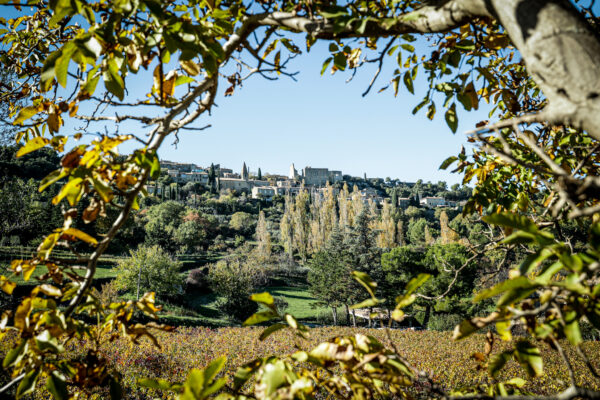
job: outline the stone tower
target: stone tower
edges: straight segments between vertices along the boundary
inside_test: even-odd
[[[289,174],[288,173],[288,178],[291,180],[293,180],[297,179],[298,175],[297,171],[295,168],[295,166],[293,162],[290,167]]]

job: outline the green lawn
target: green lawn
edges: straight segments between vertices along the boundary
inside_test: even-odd
[[[177,324],[206,324],[218,326],[224,326],[231,325],[231,322],[221,314],[217,307],[219,297],[214,294],[203,294],[205,295],[191,296],[186,299],[187,307],[178,306],[170,304],[164,304],[164,310],[161,315],[167,320],[166,323]],[[324,316],[329,315],[329,311],[322,307],[315,307],[316,300],[310,295],[307,287],[293,287],[277,286],[259,289],[270,293],[275,297],[281,297],[288,303],[288,307],[284,311],[295,316],[299,319],[306,322],[321,322]]]
[[[291,287],[279,286],[275,287],[270,287],[263,289],[275,297],[283,297],[289,305],[285,311],[293,315],[298,319],[305,320],[316,321],[320,315],[327,313],[327,309],[316,305],[316,300],[310,293],[307,287]]]
[[[108,278],[111,279],[116,277],[115,267],[112,265],[99,265],[96,270],[95,279],[104,279]],[[2,264],[0,267],[0,274],[4,275],[11,278],[11,279],[18,284],[22,284],[26,283],[20,274],[18,277],[11,276],[12,272],[9,264]],[[48,271],[45,265],[37,267],[29,281],[30,282],[35,278],[43,275],[47,273]],[[78,274],[83,276],[86,270],[77,270]]]

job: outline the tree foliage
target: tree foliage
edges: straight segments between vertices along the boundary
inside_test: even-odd
[[[158,246],[154,245],[149,247],[141,246],[137,249],[130,252],[130,258],[119,262],[117,266],[117,272],[116,285],[118,289],[125,290],[136,294],[149,292],[153,292],[161,296],[169,297],[173,297],[182,293],[183,285],[183,280],[180,274],[181,264],[173,259],[163,250]]]

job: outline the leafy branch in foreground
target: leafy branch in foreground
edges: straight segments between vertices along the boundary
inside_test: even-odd
[[[389,83],[396,94],[402,84],[413,94],[418,74],[426,74],[427,90],[415,113],[426,106],[426,116],[433,120],[441,97],[447,123],[452,132],[458,129],[459,104],[466,111],[477,109],[481,99],[493,104],[490,116],[503,120],[499,125],[483,123],[471,139],[476,146],[472,156],[463,152],[443,164],[444,168],[456,161],[467,182],[477,177],[477,187],[465,211],[483,213],[495,234],[507,236],[500,245],[525,249],[530,255],[509,278],[479,295],[479,299],[500,296],[495,313],[461,323],[455,336],[462,337],[494,323],[499,335],[508,340],[511,326],[524,325],[532,337],[548,342],[562,355],[561,338],[569,339],[595,377],[599,375],[581,347],[580,322],[585,319],[599,327],[598,168],[600,47],[594,10],[581,2],[529,0],[525,3],[514,0],[444,0],[434,4],[412,0],[382,3],[361,0],[342,3],[223,1],[158,2],[154,0],[103,2],[33,0],[21,3],[0,2],[1,7],[15,7],[19,17],[1,20],[2,68],[17,78],[3,85],[2,98],[18,132],[19,156],[47,147],[62,155],[61,166],[42,181],[40,191],[53,184],[61,187],[51,203],[63,208],[63,225],[49,230],[33,258],[12,261],[12,276],[0,276],[0,288],[10,294],[15,290],[14,276],[20,275],[27,281],[41,264],[49,271],[13,311],[3,310],[0,322],[1,335],[17,338],[3,365],[12,370],[11,381],[0,389],[3,395],[16,386],[17,398],[32,392],[41,379],[55,399],[88,394],[99,386],[110,385],[112,397],[120,398],[119,377],[98,353],[99,344],[124,334],[134,342],[144,335],[155,341],[151,329],[169,329],[156,324],[139,325],[132,320],[137,309],[154,318],[158,310],[150,293],[135,301],[101,305],[92,285],[98,261],[145,191],[146,180],[159,174],[157,151],[169,135],[176,141],[181,131],[205,129],[194,125],[212,108],[220,84],[226,83],[228,96],[254,75],[272,79],[295,76],[285,69],[301,51],[295,33],[305,33],[307,49],[317,40],[331,40],[323,71],[352,71],[374,62],[380,69],[384,58],[394,56],[396,66]],[[251,376],[256,378],[252,392],[255,397],[311,397],[319,387],[342,398],[409,393],[408,385],[428,378],[400,356],[400,352],[365,335],[326,341],[308,353],[301,350],[288,358],[266,357],[243,367],[230,389],[218,375],[224,361],[218,360],[202,371],[193,371],[185,385],[145,382],[181,391],[186,398],[205,398],[221,388],[236,396]],[[535,342],[520,340],[513,349],[491,360],[478,356],[493,374],[513,356],[532,376],[543,372]],[[482,393],[480,387],[455,393],[466,398],[529,398],[518,393],[521,381],[497,382]],[[560,221],[576,217],[590,228],[586,249],[575,251],[560,230]],[[285,326],[304,336],[302,325],[288,314],[280,315],[267,294],[254,298],[268,308],[247,323],[277,318],[281,321],[271,332]],[[109,207],[119,211],[109,228],[96,238],[85,232],[85,226],[104,214]],[[69,340],[85,338],[92,343],[83,359],[66,359],[64,349]],[[598,392],[578,386],[574,378],[567,390],[547,398],[600,398]],[[401,319],[402,308],[414,300],[421,277],[409,284],[393,315]],[[433,53],[419,57],[413,43],[419,35],[428,35],[434,45]],[[372,297],[361,305],[377,305],[374,283],[364,275],[356,275]],[[124,158],[117,158],[117,145],[135,142],[140,147]],[[74,252],[77,261],[62,259],[52,252],[61,247]],[[139,73],[150,77],[133,91],[130,78]],[[454,396],[430,382],[431,396]],[[83,125],[65,134],[66,119]],[[571,361],[564,355],[563,362],[575,377]],[[130,132],[119,132],[127,121]],[[90,134],[95,139],[80,144]],[[378,70],[368,90],[380,75]],[[85,269],[83,278],[75,271]],[[92,252],[83,256],[82,247]]]

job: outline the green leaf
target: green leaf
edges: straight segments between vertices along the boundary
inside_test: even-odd
[[[17,388],[16,395],[16,399],[18,399],[25,395],[33,392],[41,369],[36,369],[27,373],[20,383]]]
[[[245,364],[237,369],[233,379],[234,383],[234,390],[239,390],[252,376],[263,364],[263,359],[259,358]]]
[[[403,81],[406,87],[412,95],[413,93],[414,95],[413,79],[410,72],[408,71],[404,73],[403,80]]]
[[[505,382],[507,384],[515,386],[520,388],[524,386],[527,382],[527,381],[521,378],[515,377],[517,378],[513,378]]]
[[[456,326],[453,332],[453,339],[456,340],[462,339],[470,335],[478,330],[478,328],[469,320],[463,320],[460,324]]]
[[[355,309],[368,308],[377,306],[380,302],[380,300],[373,298],[371,298],[350,306],[350,309]]]
[[[495,378],[500,371],[504,366],[511,358],[514,352],[510,351],[505,351],[491,357],[491,358],[488,364],[488,370],[491,376]]]
[[[3,367],[6,368],[14,365],[18,363],[23,357],[27,351],[28,346],[27,339],[23,339],[25,340],[21,340],[20,344],[16,347],[8,352],[3,361]]]
[[[490,224],[518,229],[531,233],[538,233],[538,229],[534,222],[530,219],[524,216],[513,213],[507,212],[502,213],[498,213],[482,217],[484,221]]]
[[[452,164],[459,159],[455,156],[450,156],[452,157],[449,157],[445,160],[442,163],[439,168],[441,170],[445,170]]]
[[[521,340],[516,344],[515,349],[515,357],[517,360],[525,370],[529,376],[541,376],[543,372],[543,362],[540,351],[536,346],[532,345],[529,341],[525,340]]]
[[[254,314],[248,318],[243,322],[243,326],[248,326],[258,324],[272,319],[278,317],[278,316],[274,311],[268,310],[270,311],[266,311],[258,312]]]
[[[333,59],[334,65],[337,69],[343,71],[346,69],[347,63],[347,59],[345,55],[341,52],[335,54]]]
[[[406,286],[405,291],[406,294],[411,294],[431,278],[430,274],[421,273],[416,277],[410,280]]]
[[[51,5],[54,4],[53,10],[54,12],[49,22],[49,26],[53,26],[66,16],[71,15],[76,11],[73,8],[70,0],[57,0],[59,1],[50,2]]]
[[[324,62],[322,66],[321,73],[322,76],[332,61],[333,59],[333,57],[328,57]]]
[[[457,104],[453,103],[452,104],[448,109],[445,114],[445,119],[447,124],[454,134],[455,133],[456,133],[458,125],[458,121],[456,113],[456,105]]]
[[[363,286],[373,298],[375,297],[374,292],[375,288],[377,287],[377,283],[372,280],[369,275],[363,272],[359,271],[352,271],[352,274],[353,278]]]
[[[36,336],[34,340],[39,350],[42,351],[49,350],[54,353],[60,353],[64,352],[64,347],[57,343],[56,338],[52,337],[47,329],[45,330],[37,336]]]
[[[485,299],[490,298],[507,291],[513,289],[518,288],[522,288],[527,289],[532,287],[532,284],[527,277],[521,276],[513,279],[506,280],[496,285],[491,288],[480,291],[474,298],[473,302],[478,302]]]
[[[570,311],[565,314],[565,319],[566,323],[563,330],[566,337],[572,345],[577,346],[583,341],[579,324],[578,320],[578,316],[576,311]]]
[[[66,383],[66,378],[60,372],[56,371],[52,371],[48,378],[46,382],[46,388],[52,395],[55,400],[67,400],[69,397],[69,395]]]
[[[16,156],[17,158],[37,150],[45,146],[50,142],[48,139],[41,137],[35,137],[29,141],[17,151]]]
[[[212,381],[216,376],[223,368],[227,360],[226,356],[221,356],[210,363],[204,370],[204,376],[207,383]]]
[[[269,336],[275,332],[282,329],[287,328],[287,324],[280,323],[276,323],[272,325],[271,325],[262,331],[261,335],[259,336],[259,340],[263,341],[264,340]]]
[[[124,96],[124,82],[119,73],[119,67],[115,58],[109,58],[108,61],[108,68],[103,72],[103,76],[105,87],[108,91],[116,96],[119,100],[123,100]]]
[[[163,390],[171,390],[173,384],[163,379],[145,378],[141,378],[137,380],[137,385],[140,386],[154,389]]]
[[[75,47],[73,43],[69,43],[63,47],[60,57],[57,58],[54,69],[57,81],[64,89],[66,87],[68,71],[69,64],[72,56],[75,50]]]

